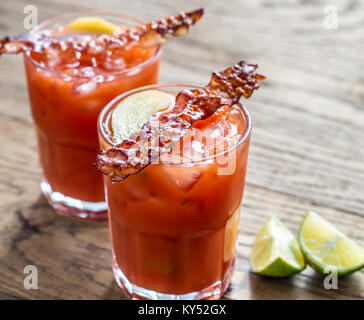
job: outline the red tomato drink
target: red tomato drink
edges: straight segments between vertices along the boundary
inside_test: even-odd
[[[158,162],[150,165],[143,170],[121,182],[112,183],[109,177],[104,177],[109,208],[109,221],[113,252],[113,267],[116,280],[132,298],[151,299],[216,299],[221,297],[228,286],[234,267],[234,254],[237,238],[240,208],[244,187],[251,128],[250,118],[247,110],[239,104],[232,107],[226,106],[220,108],[211,116],[204,120],[196,121],[172,152],[161,156]],[[183,85],[157,85],[138,89],[115,98],[100,114],[98,125],[101,149],[106,150],[115,144],[110,123],[113,111],[126,97],[144,90],[154,89],[169,93],[176,93],[192,86]]]
[[[27,77],[30,102],[37,135],[39,155],[43,178],[41,186],[43,192],[53,207],[61,214],[91,219],[103,219],[107,217],[103,183],[101,175],[97,173],[93,165],[95,157],[99,150],[97,131],[97,118],[102,108],[116,96],[131,89],[149,84],[157,83],[158,79],[160,56],[160,48],[143,49],[136,42],[129,44],[124,50],[115,50],[111,56],[107,51],[93,55],[67,50],[54,56],[46,56],[31,52],[23,55]],[[64,36],[68,34],[66,26],[77,15],[69,15],[50,20],[40,25],[34,32],[50,32],[59,36]],[[113,22],[119,26],[133,26],[142,22],[117,14],[111,14],[102,18]],[[74,37],[85,36],[72,33]]]

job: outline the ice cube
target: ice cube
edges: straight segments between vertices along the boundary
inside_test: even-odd
[[[184,208],[190,212],[192,211],[196,211],[198,212],[202,210],[203,208],[203,203],[202,199],[196,198],[190,198],[189,197],[181,199],[181,203],[184,207]]]
[[[95,90],[97,86],[97,82],[92,79],[88,79],[84,80],[76,81],[73,87],[73,92],[76,94],[86,94],[91,92]]]
[[[145,201],[148,199],[148,195],[144,188],[142,187],[131,187],[127,189],[125,187],[125,191],[130,199],[134,201]]]
[[[68,49],[64,51],[60,53],[59,52],[59,56],[60,62],[59,63],[62,67],[71,68],[77,68],[80,64],[80,60],[81,54],[80,52],[73,49]]]
[[[164,169],[164,171],[169,180],[173,183],[179,188],[185,191],[189,191],[195,186],[202,176],[204,172],[203,166],[166,166]]]
[[[79,70],[79,75],[85,77],[91,77],[95,75],[94,68],[89,66],[81,68]]]

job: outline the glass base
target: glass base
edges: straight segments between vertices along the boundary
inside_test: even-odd
[[[43,178],[40,186],[43,193],[46,198],[52,207],[60,214],[64,216],[68,216],[91,220],[102,220],[107,219],[107,202],[90,202],[84,201],[66,196],[58,192],[53,191],[51,187],[45,178]]]
[[[218,281],[208,287],[198,291],[178,295],[158,292],[148,289],[140,287],[131,283],[124,274],[121,270],[116,262],[115,258],[113,258],[113,270],[116,281],[120,288],[122,288],[128,295],[131,299],[136,300],[204,300],[216,300],[221,299],[228,287],[234,270],[234,262],[231,266],[227,272],[223,281]]]

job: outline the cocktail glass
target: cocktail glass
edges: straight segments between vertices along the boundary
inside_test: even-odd
[[[24,54],[24,62],[26,71],[30,103],[38,141],[39,158],[42,171],[41,189],[51,205],[62,215],[73,216],[89,219],[107,219],[107,206],[105,200],[102,177],[98,174],[93,166],[95,157],[99,150],[97,131],[97,118],[102,108],[110,101],[121,93],[140,86],[157,83],[161,53],[160,47],[149,49],[142,49],[138,47],[127,51],[121,55],[132,67],[128,68],[115,62],[110,66],[103,66],[107,71],[96,69],[93,65],[78,67],[77,63],[82,57],[66,56],[62,62],[57,61],[58,57],[54,57],[54,63],[58,69],[43,65],[31,54]],[[100,17],[119,26],[134,26],[142,23],[142,21],[120,14],[96,12],[83,12],[54,18],[44,22],[31,32],[43,32],[49,30],[56,33],[77,17],[84,16]],[[59,71],[63,63],[65,67],[64,71]]]
[[[183,147],[178,146],[173,150],[172,155],[162,155],[159,161],[150,165],[135,175],[130,176],[122,182],[111,182],[109,177],[104,176],[113,254],[113,270],[117,282],[133,299],[219,299],[228,287],[234,268],[234,260],[241,202],[243,194],[248,155],[251,127],[250,117],[245,107],[239,104],[232,108],[226,107],[219,109],[214,115],[203,121],[197,121],[182,140]],[[161,84],[136,89],[122,94],[109,103],[100,114],[98,122],[98,130],[101,149],[105,151],[117,143],[112,133],[111,119],[113,110],[126,98],[133,94],[152,89],[174,94],[183,90],[199,87],[185,84]],[[178,154],[177,150],[184,150]],[[192,150],[197,152],[194,156]]]

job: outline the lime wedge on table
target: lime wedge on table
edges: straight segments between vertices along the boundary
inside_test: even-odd
[[[119,28],[119,27],[110,22],[107,21],[101,18],[95,17],[81,17],[74,20],[67,25],[67,30],[71,31],[82,32],[94,33],[107,34],[115,32],[120,29]]]
[[[257,235],[252,251],[251,262],[252,271],[262,275],[276,277],[288,277],[302,271],[305,267],[305,262],[297,241],[289,229],[275,216],[271,215],[267,220]]]
[[[303,254],[310,265],[318,272],[323,275],[328,275],[329,269],[324,268],[331,267],[337,268],[338,277],[348,275],[364,267],[364,249],[357,244],[342,233],[334,226],[329,222],[321,217],[316,213],[312,211],[308,211],[305,216],[301,224],[299,232],[299,241]]]

